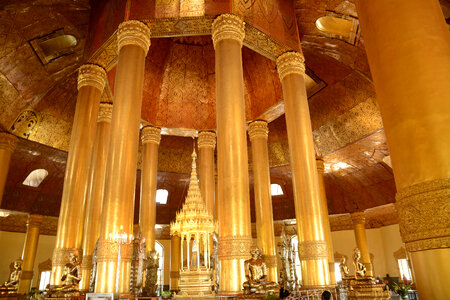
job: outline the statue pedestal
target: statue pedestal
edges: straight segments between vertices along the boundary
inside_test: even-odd
[[[370,277],[365,277],[367,278],[362,278],[358,279],[354,278],[345,279],[348,286],[347,296],[349,300],[372,299],[381,300],[389,300],[391,295],[390,291],[384,290],[385,286],[384,284],[376,284],[374,279]]]
[[[212,270],[208,269],[198,268],[200,269],[182,270],[180,273],[179,289],[179,293],[174,296],[177,297],[188,297],[195,296],[193,297],[210,296],[215,296],[215,294],[212,290],[214,283],[212,279]]]

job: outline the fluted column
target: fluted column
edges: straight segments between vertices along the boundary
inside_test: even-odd
[[[277,66],[282,86],[285,108],[285,114],[290,155],[290,163],[292,171],[294,199],[297,223],[297,229],[299,241],[299,247],[298,251],[301,264],[303,283],[304,288],[329,285],[328,255],[320,201],[320,190],[314,150],[310,117],[305,85],[305,73],[304,58],[302,54],[295,52],[288,52],[277,58]]]
[[[364,39],[364,43],[375,88],[390,154],[397,189],[396,202],[401,236],[408,252],[411,252],[412,266],[415,274],[416,286],[421,300],[436,299],[450,299],[450,286],[447,281],[450,276],[450,217],[448,206],[450,195],[450,122],[450,44],[449,31],[438,0],[425,1],[421,0],[400,1],[382,0],[373,1],[361,0],[355,1]]]
[[[336,284],[335,273],[335,267],[333,246],[331,234],[330,222],[329,220],[327,200],[324,181],[324,163],[322,159],[317,159],[316,162],[318,173],[319,182],[320,190],[321,206],[323,221],[325,240],[327,244],[328,254],[328,259],[330,278],[330,284],[334,285]]]
[[[356,243],[361,253],[361,263],[365,264],[366,270],[366,276],[373,276],[372,267],[367,241],[365,229],[365,216],[364,212],[351,213],[351,217],[353,225]]]
[[[243,21],[237,16],[226,14],[216,18],[212,26],[212,36],[215,52],[216,98],[218,176],[219,192],[218,198],[219,212],[219,249],[221,293],[230,295],[240,293],[242,289],[242,284],[245,280],[244,261],[250,257],[249,253],[252,242],[250,216],[248,167],[248,163],[245,116],[244,88],[241,47],[245,34]]]
[[[200,131],[198,135],[199,163],[199,180],[201,193],[208,211],[212,215],[214,215],[215,182],[214,173],[214,151],[216,143],[216,136],[214,132],[210,131]]]
[[[97,263],[96,292],[116,292],[117,244],[109,242],[109,235],[120,231],[121,225],[126,233],[131,234],[133,230],[134,198],[136,178],[137,157],[139,141],[139,133],[145,60],[150,44],[150,30],[147,25],[139,21],[132,20],[121,23],[117,31],[118,51],[118,64],[116,72],[110,143],[108,153],[105,182],[104,200],[102,214],[100,236],[98,247]],[[117,289],[121,294],[129,291],[131,261],[132,257],[132,244],[121,248],[121,259],[119,285]]]
[[[268,136],[268,127],[266,121],[256,120],[249,124],[249,128],[248,133],[250,138],[251,144],[253,163],[254,190],[255,200],[256,225],[257,237],[257,245],[261,250],[268,268],[268,280],[277,282],[278,276],[277,267],[276,248],[274,232],[273,215],[272,201],[270,185],[270,174],[267,142]]]
[[[52,273],[50,283],[52,286],[61,284],[61,277],[64,266],[68,261],[68,254],[73,251],[78,255],[80,254],[81,240],[82,235],[84,206],[87,191],[88,181],[88,174],[94,142],[95,132],[100,102],[100,98],[105,85],[106,73],[104,69],[96,65],[87,64],[80,67],[78,79],[78,95],[70,142],[64,181],[63,191],[56,238],[56,246],[53,253],[52,264]]]
[[[179,286],[180,270],[181,265],[180,262],[180,255],[181,251],[180,246],[180,242],[181,238],[178,236],[172,235],[171,238],[171,245],[170,256],[171,260],[170,269],[170,290],[173,291],[177,291],[179,290]]]
[[[156,200],[157,180],[158,150],[161,137],[161,129],[157,127],[147,125],[143,127],[141,131],[142,151],[141,185],[141,192],[139,224],[146,241],[146,254],[150,253],[155,247],[155,235],[156,213]]]
[[[0,132],[0,167],[1,165],[0,172],[0,206],[1,204],[4,190],[8,173],[11,156],[15,149],[18,139],[17,137],[7,132]]]
[[[22,264],[22,274],[19,282],[18,293],[21,294],[27,294],[30,289],[33,276],[33,269],[37,250],[39,238],[40,227],[44,217],[41,215],[29,215],[27,225],[27,229],[23,251],[22,256],[23,263]]]
[[[100,222],[102,211],[104,188],[106,166],[109,142],[110,138],[110,125],[112,114],[112,104],[108,103],[101,103],[99,109],[95,139],[89,172],[84,225],[82,247],[83,252],[82,263],[82,278],[80,284],[80,290],[84,292],[89,290],[90,281],[93,262],[93,253],[100,234]]]

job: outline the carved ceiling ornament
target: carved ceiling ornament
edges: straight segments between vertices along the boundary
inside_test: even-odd
[[[158,145],[159,145],[161,138],[161,129],[158,127],[147,125],[148,126],[144,126],[141,130],[141,140],[143,144],[148,143],[154,143]]]
[[[198,142],[198,148],[209,147],[214,149],[216,145],[216,136],[215,132],[211,131],[200,131],[198,134],[198,139],[197,144]]]
[[[0,132],[0,149],[3,149],[8,150],[12,153],[15,149],[17,145],[18,139],[17,137],[7,132]]]
[[[267,140],[269,131],[267,122],[263,120],[256,120],[252,122],[251,122],[248,127],[248,134],[251,141],[254,139],[258,138],[262,138]]]
[[[92,86],[98,89],[103,92],[105,86],[106,80],[106,71],[101,67],[97,65],[91,64],[84,64],[79,68],[78,79],[78,83],[77,87],[79,91],[83,86]]]
[[[150,40],[150,29],[147,24],[140,21],[134,20],[126,21],[118,25],[117,34],[118,51],[119,53],[121,48],[127,45],[135,45],[141,47],[145,51],[145,55],[147,55],[150,45],[151,41]]]
[[[16,136],[28,139],[36,126],[38,122],[38,116],[36,112],[34,110],[30,109],[26,109],[20,113],[10,128],[10,132]]]
[[[403,189],[397,192],[396,199],[396,206],[399,218],[400,231],[403,241],[406,245],[406,250],[410,252],[450,247],[450,201],[450,178],[445,178],[419,183]]]
[[[221,41],[225,39],[230,39],[238,42],[242,48],[243,41],[245,37],[245,24],[240,17],[235,15],[229,14],[222,14],[216,18],[212,24],[212,37],[214,48],[216,48],[217,44]]]
[[[305,71],[304,56],[298,52],[290,51],[292,52],[287,52],[278,57],[276,62],[279,75],[281,81],[283,81],[284,77],[288,75],[293,74],[305,75]]]
[[[111,103],[106,103],[102,102],[101,104],[100,102],[98,117],[97,122],[111,122],[112,116],[112,111],[113,107]]]

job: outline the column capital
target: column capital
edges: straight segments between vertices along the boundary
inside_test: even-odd
[[[3,149],[8,150],[12,153],[15,149],[18,141],[19,139],[14,135],[10,133],[6,132],[0,132],[0,149]]]
[[[323,175],[324,173],[324,161],[321,159],[316,159],[316,164],[318,172]]]
[[[149,125],[145,125],[141,130],[141,140],[143,144],[148,143],[154,143],[158,145],[159,145],[161,138],[161,128]]]
[[[215,132],[211,131],[200,131],[198,134],[198,148],[200,148],[209,147],[214,149],[216,144],[216,136]]]
[[[293,52],[287,52],[283,54],[278,57],[276,62],[280,80],[283,81],[284,77],[291,74],[295,74],[304,75],[305,71],[304,56],[300,53],[291,51]]]
[[[356,212],[351,214],[350,214],[352,221],[353,224],[363,224],[364,226],[366,218],[364,212]]]
[[[106,71],[101,67],[97,65],[91,64],[84,64],[79,68],[78,77],[78,83],[77,87],[79,91],[83,86],[92,86],[98,89],[103,92],[106,82]]]
[[[121,23],[118,27],[117,33],[118,49],[119,53],[123,46],[130,45],[135,45],[141,47],[145,52],[146,56],[148,51],[151,43],[150,38],[150,28],[144,23],[140,21],[136,20],[130,20]]]
[[[229,39],[233,40],[238,41],[242,48],[243,41],[245,36],[245,24],[240,17],[232,14],[222,14],[216,18],[213,22],[212,27],[212,37],[214,48],[215,48],[218,42],[225,39]]]
[[[42,215],[36,215],[32,214],[28,216],[27,226],[30,227],[40,227],[44,219],[44,216]]]
[[[269,130],[268,129],[268,125],[267,121],[261,120],[255,120],[250,123],[248,129],[248,133],[251,141],[256,138],[262,138],[267,139]]]
[[[98,118],[97,122],[111,122],[112,116],[112,111],[113,107],[111,103],[102,102],[99,107]]]

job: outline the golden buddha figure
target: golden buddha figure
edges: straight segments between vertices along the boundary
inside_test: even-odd
[[[74,253],[69,253],[69,262],[65,265],[63,273],[61,280],[63,284],[50,289],[49,292],[51,294],[55,293],[58,294],[74,294],[78,293],[79,289],[79,283],[81,280],[81,264],[78,260],[78,256]]]
[[[360,262],[361,257],[361,253],[359,249],[360,248],[355,248],[353,254],[353,261],[355,269],[355,278],[361,278],[365,277],[366,269],[366,268],[363,263]]]
[[[247,280],[243,284],[244,294],[264,294],[268,292],[278,292],[279,288],[278,284],[274,282],[267,282],[267,267],[262,257],[261,250],[257,248],[250,251],[252,257],[244,262],[245,271]]]
[[[14,269],[11,272],[7,281],[4,282],[2,286],[0,286],[0,293],[12,293],[17,292],[18,287],[20,278],[22,274],[22,260],[20,259],[16,259],[18,260],[15,260],[13,265]]]
[[[342,257],[341,261],[339,266],[340,268],[341,277],[344,279],[349,277],[349,269],[346,263],[346,258],[344,257]]]

